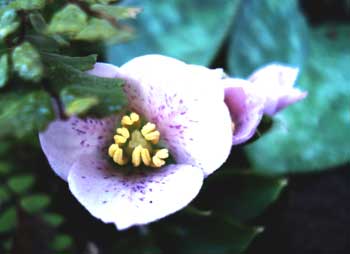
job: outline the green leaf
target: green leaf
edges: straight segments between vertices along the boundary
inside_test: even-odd
[[[41,211],[47,207],[50,203],[50,200],[48,196],[44,194],[37,194],[33,195],[22,198],[20,202],[21,206],[26,212],[31,213],[36,213]]]
[[[14,135],[18,137],[22,137],[34,131],[42,130],[54,117],[54,113],[51,104],[51,100],[47,93],[43,91],[33,91],[28,93],[18,93],[4,94],[0,95],[0,136],[9,135]]]
[[[33,186],[34,182],[34,177],[31,175],[20,175],[16,176],[12,176],[11,179],[10,177],[7,183],[11,190],[15,192],[16,193],[24,193],[26,192]]]
[[[14,9],[2,8],[4,9],[0,9],[0,41],[4,40],[6,37],[17,30],[20,24],[20,23],[18,20],[17,14],[15,10]]]
[[[42,77],[43,73],[43,66],[41,62],[39,52],[28,42],[24,42],[24,43],[16,47],[12,53],[12,57],[13,67],[20,77],[26,80],[34,81],[35,82],[39,81]]]
[[[165,244],[170,247],[169,252],[175,253],[198,254],[213,254],[242,253],[247,248],[250,243],[258,234],[262,232],[262,228],[259,227],[253,228],[240,225],[228,218],[222,216],[200,217],[196,216],[186,220],[185,224],[182,220],[171,222],[166,222],[168,223],[158,230],[158,232]],[[159,224],[154,226],[159,227]]]
[[[119,30],[112,26],[108,21],[103,19],[91,18],[88,23],[74,38],[74,39],[79,40],[94,41],[107,40],[118,35],[119,31]]]
[[[2,54],[0,58],[0,88],[2,88],[6,83],[9,77],[9,67],[8,58],[7,54]]]
[[[11,165],[9,163],[2,161],[0,161],[0,176],[7,175],[11,170]]]
[[[10,7],[20,10],[24,10],[29,11],[33,10],[45,8],[44,7],[46,3],[46,0],[15,0],[10,3]]]
[[[72,238],[68,235],[63,235],[63,234],[55,237],[51,245],[52,249],[56,251],[62,251],[66,250],[72,246],[73,242]]]
[[[1,186],[0,184],[0,207],[2,207],[4,202],[8,201],[10,197],[10,193],[9,192],[5,186]]]
[[[122,107],[126,102],[122,87],[123,81],[117,79],[103,78],[90,75],[60,61],[61,60],[54,57],[45,56],[45,61],[47,67],[48,65],[48,78],[55,89],[60,92],[64,103],[67,105],[77,98],[92,97],[98,98],[100,103],[94,108],[98,114],[103,115],[114,113]]]
[[[97,55],[95,54],[90,55],[82,57],[73,57],[56,54],[48,53],[44,53],[43,56],[53,60],[70,66],[81,71],[84,71],[91,70],[96,62],[97,58]]]
[[[87,24],[87,14],[76,5],[74,4],[69,4],[59,11],[55,13],[50,23],[49,22],[48,31],[51,33],[57,33],[61,34],[74,35],[78,33],[83,29],[84,29]]]
[[[136,18],[136,17],[142,10],[141,8],[129,7],[113,5],[95,4],[90,6],[90,8],[94,11],[102,13],[102,15],[104,15],[112,17],[118,20],[130,18]]]
[[[69,116],[75,115],[79,115],[85,113],[93,107],[97,105],[98,103],[98,99],[94,97],[86,97],[84,98],[76,98],[71,101],[71,102],[66,104],[66,114]]]
[[[232,216],[235,220],[246,221],[255,217],[262,213],[265,208],[277,199],[279,195],[286,185],[288,180],[281,178],[270,178],[258,175],[251,172],[227,172],[220,172],[210,177],[199,197],[203,202],[200,204],[204,205],[205,209],[216,211],[218,213]]]
[[[58,227],[59,226],[64,222],[64,217],[59,214],[51,213],[47,213],[43,215],[43,219],[49,224],[54,227]]]
[[[307,57],[308,61],[298,82],[301,87],[308,92],[308,98],[303,102],[297,104],[278,114],[277,119],[280,124],[274,126],[271,132],[266,135],[257,142],[247,148],[248,155],[258,170],[265,173],[274,174],[282,174],[290,172],[304,172],[324,169],[345,163],[350,161],[350,137],[349,133],[350,119],[350,88],[349,84],[350,74],[347,67],[350,60],[350,52],[348,35],[350,31],[350,26],[324,27],[314,30],[311,34],[312,38],[309,45],[310,53]]]
[[[173,57],[192,63],[198,64],[207,65],[211,62],[217,53],[236,13],[240,2],[239,0],[219,0],[215,1],[207,0],[181,0],[165,1],[161,0],[143,1],[139,0],[133,2],[134,6],[142,6],[143,10],[142,14],[132,23],[137,33],[137,39],[125,44],[118,45],[108,48],[107,54],[108,62],[118,65],[120,65],[137,56],[152,53],[167,55]]]
[[[12,207],[8,208],[0,213],[0,233],[5,233],[15,228],[16,224],[16,211],[15,207]]]
[[[245,77],[252,73],[253,70],[266,63],[278,61],[284,62],[301,67],[305,59],[304,55],[306,50],[308,32],[305,21],[298,8],[298,1],[294,0],[287,0],[282,2],[277,0],[253,0],[249,1],[243,1],[231,34],[230,39],[228,61],[230,73]]]
[[[29,14],[29,19],[32,25],[36,32],[41,33],[45,33],[47,29],[47,25],[45,20],[41,13],[39,12],[33,12]]]

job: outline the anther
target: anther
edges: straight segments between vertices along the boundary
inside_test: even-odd
[[[114,144],[109,147],[109,154],[113,159],[113,161],[117,163],[119,165],[125,165],[128,161],[128,159],[123,156],[123,151],[118,145]]]
[[[149,150],[145,148],[142,148],[141,153],[141,157],[143,162],[146,166],[150,166],[151,164],[151,158]]]
[[[122,126],[131,126],[135,124],[138,124],[140,119],[140,117],[137,113],[133,112],[129,115],[131,116],[126,116],[128,115],[123,116],[121,122]]]
[[[132,155],[132,163],[134,167],[136,167],[140,166],[141,162],[141,155],[142,147],[143,146],[139,145],[133,150]]]
[[[157,144],[159,141],[160,135],[159,131],[156,130],[156,125],[152,123],[147,123],[146,126],[145,124],[141,130],[141,132],[144,137],[147,141],[151,141],[153,144]]]
[[[164,165],[165,164],[165,160],[163,160],[169,157],[169,154],[167,149],[160,149],[162,150],[158,150],[156,153],[152,158],[152,166],[156,167],[160,167]]]
[[[126,142],[130,136],[130,134],[127,128],[123,127],[124,128],[118,128],[116,131],[117,133],[118,134],[114,136],[115,143],[119,145],[126,143]]]

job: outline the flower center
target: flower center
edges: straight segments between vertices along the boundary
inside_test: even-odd
[[[121,120],[121,127],[116,129],[116,133],[114,136],[114,144],[110,145],[108,150],[108,154],[113,160],[113,161],[119,165],[126,165],[130,160],[134,167],[139,167],[142,163],[146,166],[158,168],[166,164],[165,160],[169,157],[168,150],[157,146],[160,138],[160,133],[157,129],[155,124],[148,122],[142,126],[140,117],[137,113],[133,112],[129,115],[123,116]]]

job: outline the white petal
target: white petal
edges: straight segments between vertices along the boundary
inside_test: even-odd
[[[251,138],[254,134],[262,118],[265,102],[265,98],[260,95],[254,88],[253,84],[251,82],[240,79],[228,78],[223,80],[223,84],[225,88],[225,101],[230,111],[232,120],[235,126],[234,125],[233,145],[239,144],[244,142]]]
[[[115,78],[117,77],[119,73],[119,69],[118,67],[111,64],[101,63],[96,63],[94,66],[94,68],[86,72],[89,74],[100,77],[109,78]]]
[[[107,153],[106,146],[113,141],[113,134],[115,127],[116,117],[111,117],[99,120],[100,119],[90,119],[82,120],[72,116],[70,119],[66,121],[56,120],[49,125],[46,131],[40,133],[39,136],[41,146],[53,170],[64,180],[66,180],[70,169],[74,162],[83,154],[97,154],[102,155]]]
[[[292,104],[306,97],[307,93],[303,92],[298,89],[293,87],[300,69],[287,66],[275,64],[271,64],[257,70],[249,77],[249,81],[253,83],[257,91],[266,98],[264,112],[265,113],[272,116],[280,110],[291,104]]]
[[[136,58],[120,67],[120,71],[126,80],[125,87],[131,108],[144,116],[150,121],[156,124],[171,153],[178,163],[191,164],[203,169],[204,174],[208,175],[220,167],[227,158],[229,154],[232,142],[231,118],[224,101],[224,90],[220,82],[224,75],[221,69],[211,70],[207,68],[195,65],[189,65],[172,58],[156,55],[149,55]]]
[[[140,225],[152,222],[164,217],[181,209],[187,205],[198,193],[202,185],[203,175],[200,169],[189,165],[169,165],[153,172],[141,173],[132,175],[123,174],[116,169],[111,167],[107,161],[95,159],[90,156],[81,157],[73,166],[69,173],[68,180],[70,190],[83,206],[94,216],[106,223],[114,223],[120,230],[125,229],[134,225]]]

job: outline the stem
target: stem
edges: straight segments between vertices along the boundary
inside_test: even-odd
[[[47,79],[43,79],[42,83],[45,91],[51,96],[51,100],[53,109],[56,117],[56,119],[64,120],[68,118],[67,117],[65,113],[64,106],[58,94],[50,87],[49,82]]]

